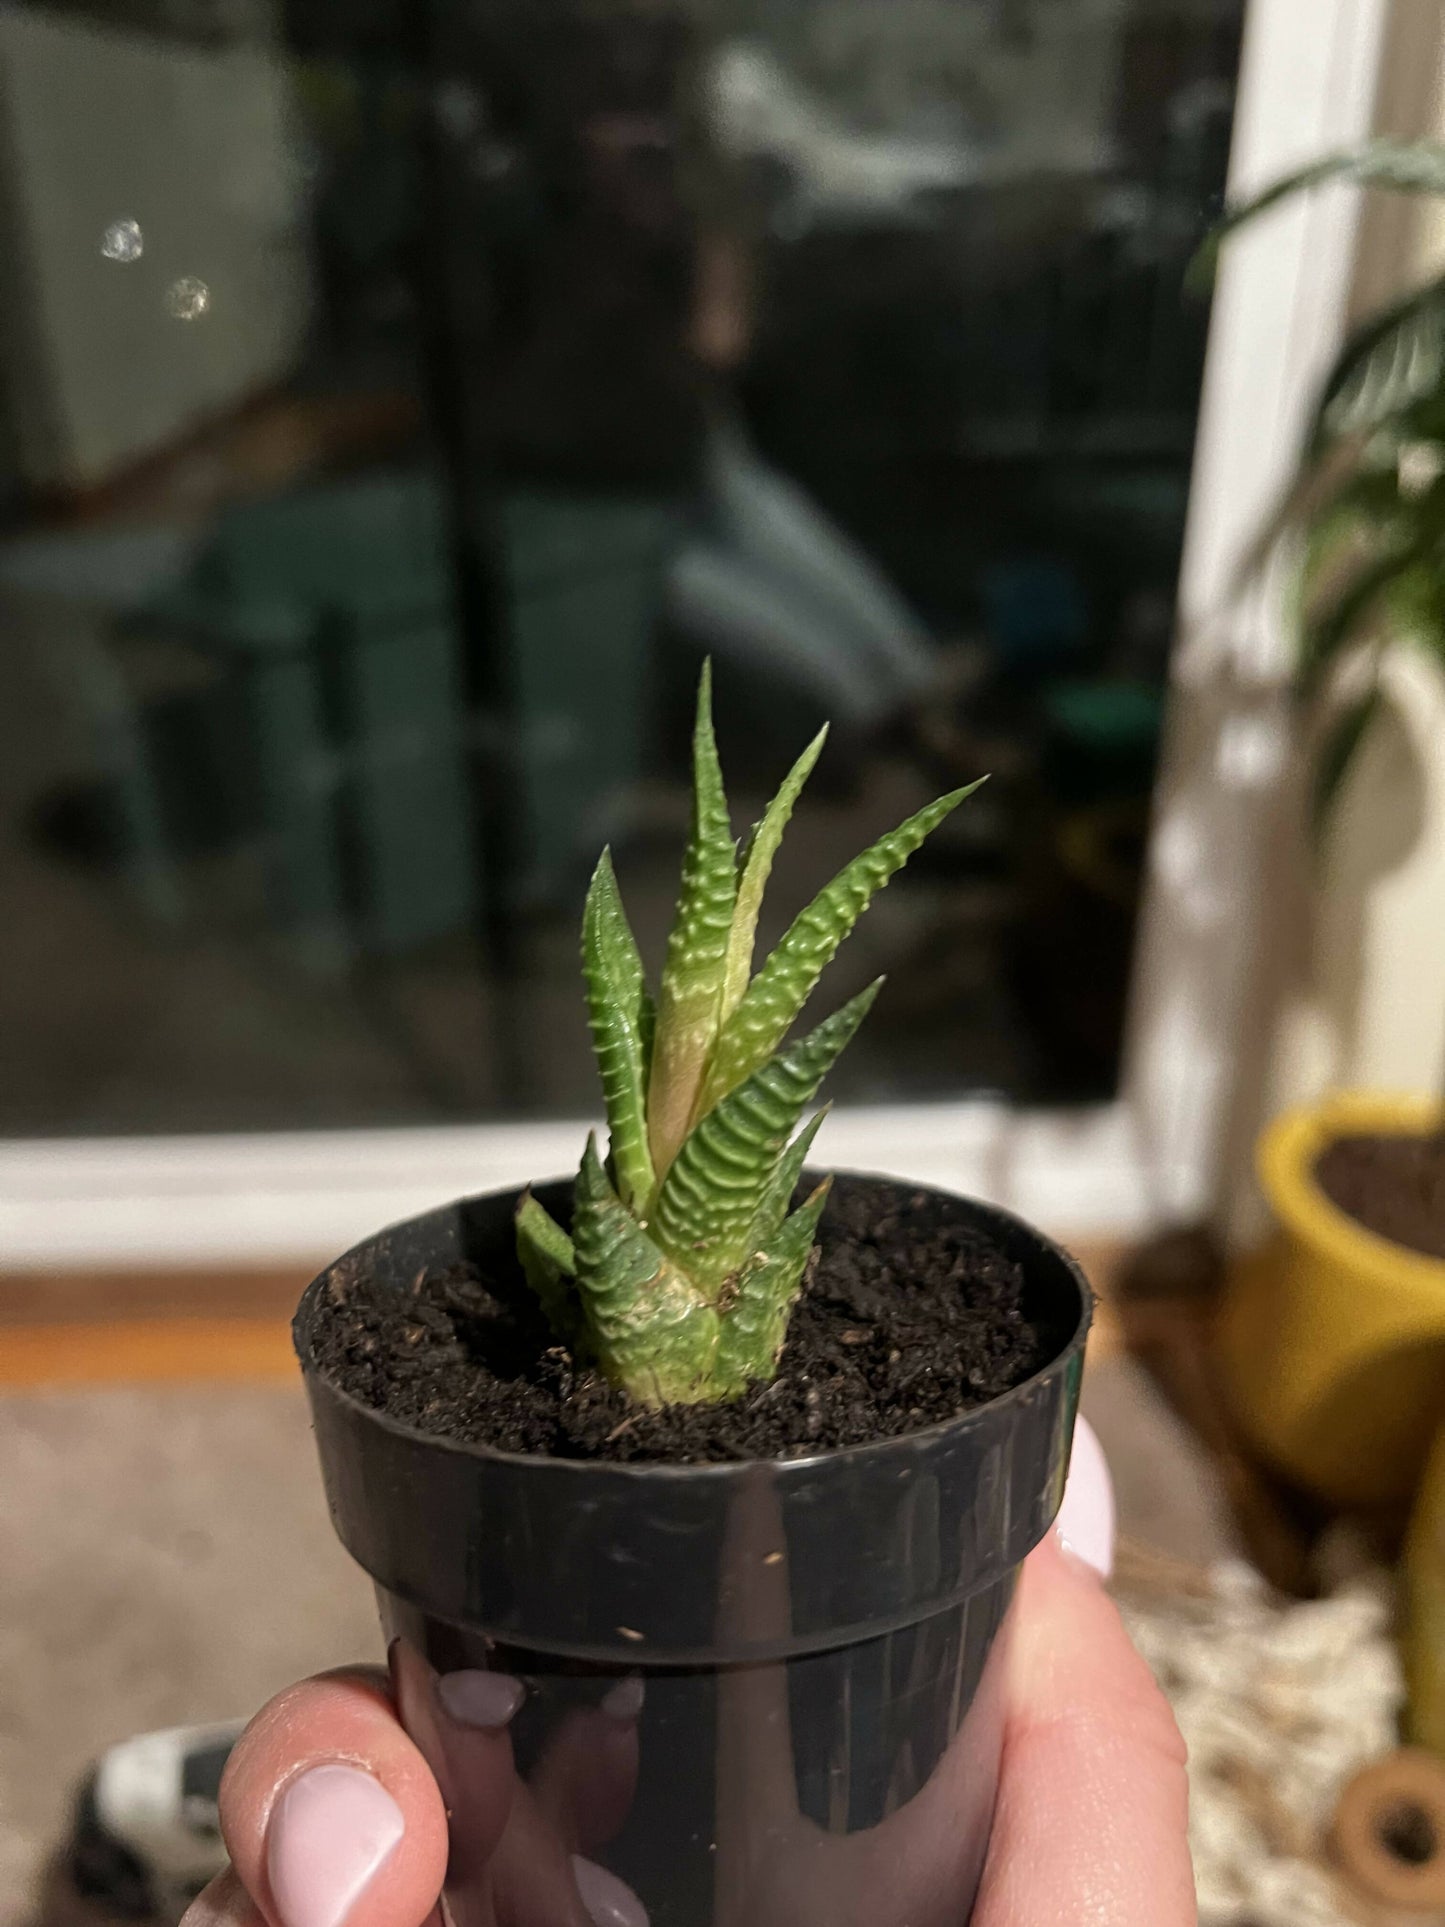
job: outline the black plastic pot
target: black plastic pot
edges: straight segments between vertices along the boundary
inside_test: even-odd
[[[457,1927],[584,1927],[570,1854],[586,1857],[581,1879],[595,1898],[599,1865],[631,1889],[653,1927],[955,1927],[971,1909],[991,1828],[1001,1736],[1000,1645],[1020,1563],[1055,1517],[1067,1468],[1092,1297],[1080,1270],[1061,1249],[1009,1214],[960,1198],[952,1205],[1023,1264],[1028,1312],[1050,1336],[1051,1362],[1025,1385],[956,1421],[875,1445],[785,1461],[696,1466],[606,1465],[510,1455],[425,1435],[360,1404],[313,1369],[310,1338],[331,1294],[363,1272],[407,1292],[419,1273],[469,1259],[494,1272],[510,1241],[515,1192],[462,1201],[387,1231],[349,1253],[309,1286],[295,1319],[332,1517],[342,1541],[377,1583],[402,1718],[441,1781],[453,1837],[447,1899]],[[498,1683],[442,1679],[482,1671],[515,1676],[526,1695],[509,1727],[485,1729],[452,1714],[490,1709]],[[570,1185],[538,1193],[564,1211]]]

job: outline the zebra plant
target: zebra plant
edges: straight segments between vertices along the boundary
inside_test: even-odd
[[[570,1236],[529,1193],[516,1214],[517,1247],[523,1271],[558,1337],[642,1405],[718,1402],[774,1375],[829,1189],[825,1180],[795,1210],[793,1201],[822,1113],[794,1135],[818,1088],[874,1002],[881,978],[801,1039],[784,1042],[822,972],[871,900],[976,784],[934,801],[853,861],[805,908],[755,975],[752,958],[760,906],[780,840],[826,739],[826,729],[806,748],[742,848],[734,842],[712,725],[709,669],[703,669],[695,724],[693,814],[678,903],[655,1005],[606,851],[598,864],[585,906],[582,948],[590,1028],[605,1100],[611,1147],[605,1161],[589,1136],[577,1178]]]

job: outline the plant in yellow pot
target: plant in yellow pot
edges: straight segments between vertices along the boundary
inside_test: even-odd
[[[1232,1274],[1221,1321],[1221,1361],[1236,1417],[1252,1442],[1283,1470],[1328,1502],[1364,1506],[1399,1504],[1412,1496],[1435,1430],[1445,1419],[1445,1108],[1433,1098],[1342,1092],[1271,1122],[1258,1145],[1257,1170],[1276,1222],[1274,1240]],[[1262,561],[1285,536],[1299,542],[1296,691],[1303,739],[1312,747],[1312,827],[1322,833],[1355,756],[1381,709],[1381,668],[1387,650],[1421,647],[1445,665],[1445,275],[1363,321],[1347,339],[1319,392],[1291,488],[1255,552]],[[1212,245],[1297,192],[1337,179],[1409,193],[1445,195],[1445,143],[1379,141],[1317,161],[1226,216]]]

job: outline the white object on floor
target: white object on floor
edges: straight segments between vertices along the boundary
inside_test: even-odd
[[[174,1728],[138,1736],[111,1748],[98,1764],[95,1780],[95,1817],[104,1834],[132,1855],[146,1873],[156,1907],[165,1919],[178,1919],[197,1891],[224,1868],[226,1857],[218,1826],[217,1793],[221,1768],[242,1729],[242,1721],[206,1726]]]
[[[1389,1634],[1393,1596],[1387,1575],[1373,1570],[1348,1580],[1328,1598],[1304,1603],[1280,1599],[1251,1568],[1234,1562],[1213,1568],[1207,1597],[1121,1603],[1130,1630],[1172,1704],[1189,1750],[1191,1833],[1201,1927],[1358,1927],[1357,1917],[1344,1909],[1318,1859],[1340,1795],[1357,1770],[1395,1748],[1404,1690],[1398,1655]]]

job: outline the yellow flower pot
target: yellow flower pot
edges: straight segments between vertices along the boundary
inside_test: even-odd
[[[1402,1644],[1409,1692],[1409,1732],[1417,1743],[1445,1755],[1445,1429],[1435,1435],[1415,1503],[1405,1549]]]
[[[1258,1174],[1276,1219],[1275,1236],[1265,1248],[1234,1267],[1222,1306],[1219,1335],[1221,1366],[1235,1417],[1249,1441],[1281,1470],[1328,1502],[1350,1507],[1403,1502],[1414,1492],[1435,1429],[1445,1418],[1445,1261],[1418,1255],[1364,1230],[1329,1201],[1314,1180],[1315,1161],[1329,1142],[1346,1135],[1420,1134],[1441,1125],[1439,1104],[1397,1096],[1344,1093],[1277,1119],[1262,1136],[1257,1155]]]

